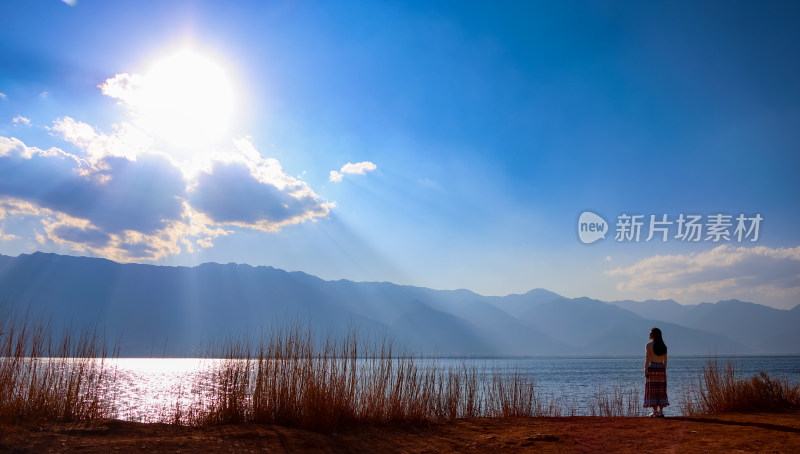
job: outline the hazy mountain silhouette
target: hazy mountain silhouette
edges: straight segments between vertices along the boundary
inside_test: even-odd
[[[693,305],[681,305],[671,300],[649,300],[644,302],[626,301],[619,301],[612,303],[646,318],[666,321],[709,332],[725,335],[751,347],[754,352],[790,354],[798,352],[800,344],[800,304],[791,310],[781,310],[753,303],[731,300]]]
[[[641,355],[650,328],[657,324],[664,332],[671,352],[680,354],[767,353],[800,353],[799,336],[784,331],[800,317],[800,310],[782,311],[749,303],[733,302],[684,307],[674,302],[619,302],[612,304],[586,298],[569,299],[543,289],[501,297],[487,297],[465,290],[446,291],[381,282],[326,281],[301,272],[288,272],[270,267],[209,263],[190,268],[117,263],[103,259],[37,253],[15,257],[0,256],[0,303],[13,309],[48,314],[56,323],[97,324],[111,341],[120,340],[123,355],[194,355],[203,342],[247,333],[252,334],[298,320],[321,332],[343,332],[356,325],[361,332],[392,337],[398,347],[429,354],[455,355]]]
[[[648,333],[651,328],[656,325],[665,333],[665,341],[669,342],[670,353],[687,354],[702,352],[706,354],[747,353],[752,350],[749,346],[720,335],[689,328],[672,323],[646,319],[630,311],[591,298],[578,298],[561,300],[542,304],[532,307],[520,317],[555,339],[575,345],[583,352],[590,354],[612,355],[617,354],[637,354],[643,352],[642,333]]]
[[[539,288],[530,291],[524,294],[513,294],[502,297],[487,297],[487,301],[515,317],[522,317],[535,306],[543,304],[564,301],[568,299],[551,291]]]

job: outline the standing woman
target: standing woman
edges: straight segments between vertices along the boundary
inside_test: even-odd
[[[662,331],[658,328],[652,328],[649,337],[652,341],[646,345],[645,375],[646,381],[643,407],[652,407],[654,411],[648,416],[653,417],[663,417],[663,408],[670,405],[667,397],[666,386],[667,347],[664,342],[662,336]]]

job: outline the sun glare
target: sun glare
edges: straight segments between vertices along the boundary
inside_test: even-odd
[[[191,50],[185,50],[156,62],[144,78],[144,88],[139,106],[140,119],[145,127],[175,145],[187,147],[195,147],[202,146],[221,138],[229,129],[234,108],[234,91],[224,69],[211,59]]]

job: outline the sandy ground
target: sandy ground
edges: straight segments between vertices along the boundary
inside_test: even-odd
[[[408,453],[507,452],[739,452],[800,453],[800,412],[784,414],[733,414],[688,418],[619,418],[585,417],[496,419],[471,419],[417,426],[387,426],[350,428],[328,435],[276,426],[260,425],[221,426],[201,429],[108,420],[90,423],[0,426],[0,452],[39,453],[58,452],[106,453],[147,452],[151,453],[240,452],[288,453],[299,452],[349,452]]]

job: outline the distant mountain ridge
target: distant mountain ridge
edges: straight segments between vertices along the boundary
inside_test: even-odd
[[[753,303],[736,300],[728,300],[715,303],[703,303],[696,305],[682,305],[672,300],[657,301],[650,300],[643,302],[621,301],[611,303],[645,318],[665,321],[685,326],[732,337],[752,347],[755,352],[796,353],[800,338],[800,305],[795,306],[792,310],[781,310]]]
[[[651,326],[661,326],[672,354],[800,354],[800,310],[779,310],[756,304],[731,301],[684,307],[673,301],[620,301],[608,303],[588,298],[567,298],[543,289],[501,297],[483,296],[467,290],[438,290],[380,282],[327,281],[301,272],[290,272],[266,266],[206,263],[192,268],[118,263],[104,259],[34,253],[11,257],[0,255],[0,304],[16,310],[47,313],[57,322],[102,326],[108,339],[119,340],[123,356],[194,355],[204,342],[247,333],[254,334],[294,320],[308,324],[320,332],[343,332],[353,326],[364,332],[388,335],[406,349],[427,354],[458,355],[641,355]]]

